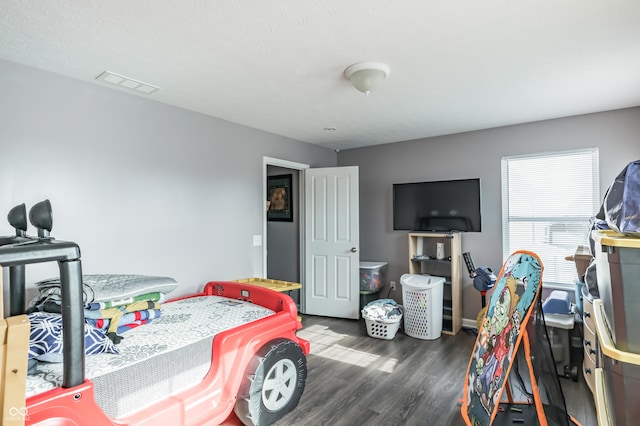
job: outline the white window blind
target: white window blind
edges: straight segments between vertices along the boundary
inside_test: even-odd
[[[528,250],[534,252],[541,258],[544,267],[543,280],[545,284],[573,284],[578,277],[573,262],[567,261],[565,257],[574,253],[578,245],[588,245],[588,236],[590,220],[597,212],[600,206],[599,194],[598,149],[594,148],[585,150],[507,157],[502,160],[503,259],[507,257],[516,250]]]

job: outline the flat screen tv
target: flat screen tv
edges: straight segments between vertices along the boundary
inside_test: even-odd
[[[452,232],[453,231],[468,232],[481,232],[480,182],[479,177],[474,179],[452,180],[393,184],[393,230]]]

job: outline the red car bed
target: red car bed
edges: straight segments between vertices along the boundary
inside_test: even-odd
[[[85,320],[87,277],[82,275],[79,247],[75,244],[49,238],[46,214],[30,214],[33,225],[46,231],[36,239],[17,234],[15,238],[0,241],[0,265],[10,269],[10,315],[0,323],[2,375],[0,383],[3,425],[219,425],[233,412],[246,425],[269,425],[296,407],[304,389],[306,377],[306,355],[309,351],[309,343],[295,334],[301,328],[295,304],[288,295],[249,284],[233,282],[208,282],[201,293],[162,303],[155,318],[147,324],[128,330],[114,348],[105,342],[100,351],[85,356],[86,342],[87,327]],[[26,264],[56,261],[61,269],[59,283],[61,334],[59,352],[47,353],[33,327],[45,314],[24,315],[24,269]],[[35,351],[42,360],[63,362],[43,362],[27,365],[27,358]],[[29,340],[29,317],[32,321]],[[55,326],[44,326],[49,331]]]

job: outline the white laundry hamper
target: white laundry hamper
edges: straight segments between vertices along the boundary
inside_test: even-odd
[[[441,335],[442,329],[443,295],[443,287],[445,278],[436,276],[412,274],[405,274],[400,277],[403,293],[404,321],[404,330],[407,335],[413,337],[426,340],[438,339]]]

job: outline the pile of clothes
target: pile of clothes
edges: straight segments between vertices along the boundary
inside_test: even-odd
[[[367,318],[373,320],[385,322],[386,321],[399,321],[402,317],[402,310],[395,300],[391,299],[378,299],[367,304],[361,311],[363,318]]]
[[[161,313],[160,309],[161,303],[165,302],[167,297],[165,293],[154,292],[124,299],[104,302],[94,302],[86,304],[84,313],[85,317],[85,322],[93,326],[106,332],[107,337],[117,345],[122,340],[121,334],[136,327],[146,324],[159,317]]]

